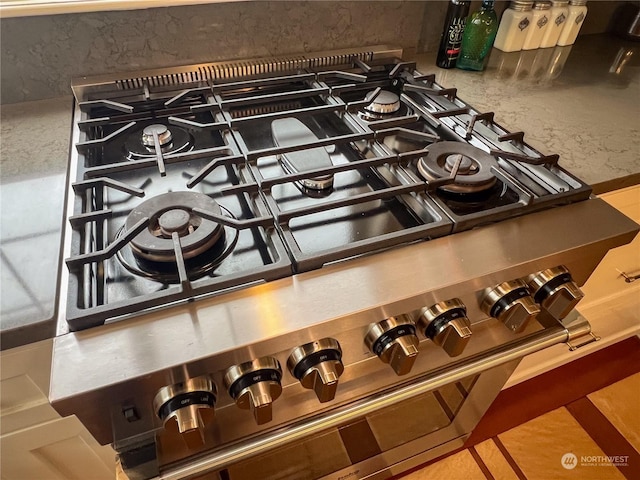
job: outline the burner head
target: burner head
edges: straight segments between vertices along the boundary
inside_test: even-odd
[[[135,237],[131,243],[132,251],[136,257],[155,262],[170,262],[175,263],[176,259],[172,237],[172,232],[178,234],[182,248],[182,255],[185,260],[193,258],[202,254],[224,239],[224,228],[220,224],[202,217],[193,212],[193,208],[199,208],[217,215],[221,215],[221,209],[217,202],[206,195],[195,192],[170,192],[153,197],[143,202],[130,212],[125,222],[125,229],[129,230],[141,219],[147,216],[150,220],[148,227]]]
[[[142,142],[144,146],[150,147],[155,149],[154,132],[158,137],[159,143],[161,147],[165,146],[171,143],[172,139],[172,134],[166,125],[160,124],[152,124],[144,128],[142,134]]]
[[[470,158],[460,154],[454,154],[448,156],[445,161],[444,167],[448,172],[452,172],[457,162],[460,161],[458,168],[458,174],[464,174],[468,175],[477,171],[478,167]]]
[[[400,98],[397,94],[387,90],[381,90],[379,94],[373,99],[374,91],[369,92],[365,97],[365,101],[372,101],[364,109],[368,112],[381,115],[386,115],[395,113],[400,110],[401,103],[400,102]]]
[[[124,147],[127,159],[132,160],[140,160],[153,158],[157,155],[154,139],[154,133],[158,136],[158,140],[163,154],[170,154],[192,150],[194,144],[194,140],[190,133],[181,127],[171,125],[171,129],[166,125],[158,123],[153,123],[137,129],[125,138],[124,143]]]
[[[445,191],[453,193],[471,193],[483,191],[491,188],[497,180],[492,171],[492,167],[497,167],[497,160],[489,154],[471,145],[459,142],[441,142],[430,145],[427,149],[427,155],[419,159],[417,167],[420,174],[427,180],[436,180],[449,177],[459,159],[460,163],[454,183],[438,187]]]

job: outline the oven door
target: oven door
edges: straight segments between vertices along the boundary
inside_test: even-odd
[[[399,386],[314,417],[309,418],[208,454],[176,464],[165,466],[158,478],[165,480],[192,479],[240,480],[251,478],[266,480],[300,480],[383,479],[407,470],[462,446],[524,356],[554,345],[590,334],[590,324],[580,317],[567,327],[557,323],[521,339],[452,364]]]

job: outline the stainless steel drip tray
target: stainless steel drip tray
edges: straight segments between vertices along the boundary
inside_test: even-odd
[[[358,255],[379,251],[395,245],[442,236],[452,232],[452,223],[436,205],[424,193],[424,184],[416,183],[404,187],[396,180],[388,167],[382,165],[377,167],[367,166],[334,173],[333,188],[329,191],[312,194],[292,182],[273,185],[266,197],[277,213],[276,219],[293,258],[296,272],[318,268],[325,264]],[[341,149],[339,145],[330,157],[336,166],[347,166],[360,160],[352,149]],[[271,171],[280,168],[275,157],[260,158],[258,166],[267,178]]]
[[[329,104],[317,94],[311,93],[309,97],[295,98],[297,111],[286,101],[274,101],[269,107],[277,112],[290,111],[291,118],[278,115],[279,121],[291,122],[304,128],[308,132],[302,144],[278,145],[273,135],[273,124],[267,114],[261,122],[256,117],[247,125],[241,124],[234,129],[235,137],[247,157],[249,166],[257,179],[280,228],[294,262],[294,271],[299,272],[321,267],[325,264],[358,255],[382,250],[394,245],[446,235],[452,230],[451,222],[425,194],[426,186],[421,179],[403,186],[387,164],[399,161],[375,141],[374,134],[352,116],[321,110],[325,107],[334,108],[340,104]],[[287,155],[316,156],[316,150],[320,150],[328,160],[302,172],[291,171],[287,161]],[[311,179],[331,177],[330,187],[319,189],[309,188],[304,185]],[[306,109],[305,115],[298,120],[295,116]],[[234,117],[245,113],[230,111]],[[317,83],[313,83],[314,88],[321,90]]]

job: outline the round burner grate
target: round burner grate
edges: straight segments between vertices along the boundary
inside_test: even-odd
[[[455,164],[460,160],[460,164],[454,183],[438,187],[445,191],[455,193],[471,193],[483,191],[491,188],[497,180],[491,168],[498,165],[497,160],[489,154],[471,145],[458,142],[447,141],[433,144],[427,147],[427,155],[419,159],[417,166],[419,173],[427,180],[437,180],[450,177]]]
[[[131,211],[125,222],[125,229],[130,229],[141,219],[147,216],[150,220],[148,227],[133,239],[131,243],[133,251],[136,255],[155,262],[175,262],[175,252],[171,233],[176,232],[180,238],[183,258],[190,259],[208,250],[219,241],[224,234],[224,228],[218,223],[201,217],[193,212],[193,208],[198,208],[220,215],[221,209],[217,202],[206,195],[195,192],[171,192],[153,197],[143,202]]]
[[[148,217],[150,221],[148,227],[117,253],[119,261],[126,269],[135,274],[163,282],[176,283],[181,280],[179,275],[172,238],[174,232],[179,235],[185,267],[190,280],[194,280],[214,270],[232,251],[238,239],[238,230],[201,217],[193,212],[193,208],[201,208],[215,214],[219,214],[234,218],[232,214],[208,196],[198,192],[170,192],[152,198],[142,203],[131,211],[117,237],[121,237],[124,233],[144,217]]]

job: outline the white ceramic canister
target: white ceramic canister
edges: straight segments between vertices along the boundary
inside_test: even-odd
[[[553,0],[550,15],[550,21],[544,33],[540,47],[543,48],[548,48],[556,46],[560,35],[566,22],[569,10],[568,8],[569,0]]]
[[[528,31],[531,26],[532,12],[533,2],[516,0],[510,3],[509,7],[503,14],[496,36],[493,47],[505,52],[521,51]]]
[[[570,0],[568,18],[558,40],[557,45],[562,46],[572,45],[575,41],[587,14],[586,0]]]
[[[550,23],[551,3],[550,1],[537,1],[534,5],[532,12],[532,23],[528,30],[527,35],[523,44],[523,50],[530,50],[537,49],[540,47],[542,39]]]

